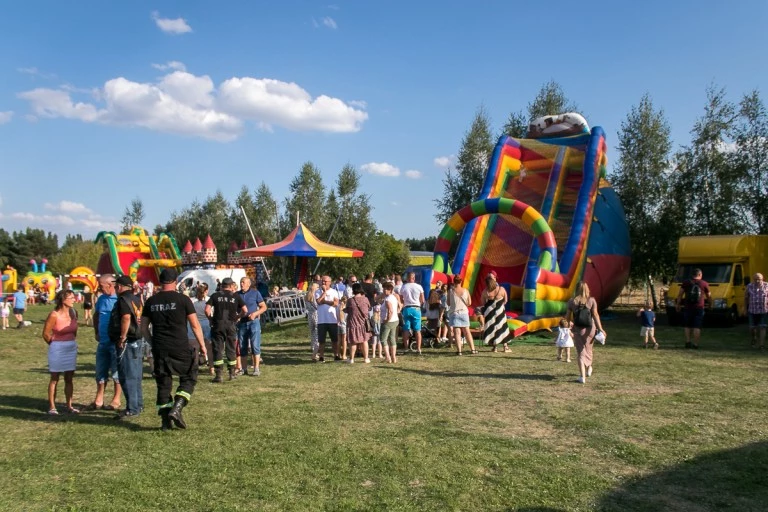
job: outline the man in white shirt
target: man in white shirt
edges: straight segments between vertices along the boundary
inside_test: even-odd
[[[339,294],[331,287],[332,281],[330,277],[326,275],[321,278],[320,288],[315,292],[315,296],[318,306],[317,310],[318,320],[318,344],[319,342],[318,359],[319,362],[324,362],[324,354],[326,333],[330,334],[334,353],[334,360],[342,360],[339,353],[338,336],[338,325],[337,308],[339,304]]]
[[[411,331],[413,329],[417,345],[417,351],[420,356],[421,354],[422,337],[421,332],[421,308],[425,301],[424,292],[423,287],[415,282],[415,272],[409,272],[407,276],[407,281],[400,289],[400,294],[403,304],[402,314],[403,318],[402,334],[404,349],[408,350]]]

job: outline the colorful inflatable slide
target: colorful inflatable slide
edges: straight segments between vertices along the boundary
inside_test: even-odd
[[[134,282],[145,283],[151,281],[157,285],[160,268],[172,267],[181,272],[181,254],[175,240],[171,235],[162,233],[157,236],[151,236],[141,227],[133,226],[130,233],[117,235],[113,232],[102,231],[98,234],[94,243],[103,243],[105,250],[101,257],[97,266],[97,274],[129,275]]]
[[[566,304],[579,280],[585,279],[601,307],[608,307],[620,293],[628,277],[630,262],[629,236],[622,206],[615,192],[605,180],[606,162],[606,146],[604,132],[600,127],[576,126],[578,135],[547,137],[534,127],[539,125],[547,127],[564,119],[562,115],[531,125],[530,131],[543,138],[521,139],[502,136],[495,148],[479,199],[459,210],[446,224],[436,242],[431,283],[450,274],[461,274],[475,305],[479,305],[484,286],[484,277],[491,269],[497,273],[499,283],[507,289],[510,299],[507,308],[508,323],[514,336],[555,326],[566,311]],[[462,232],[452,269],[446,262],[452,241]]]

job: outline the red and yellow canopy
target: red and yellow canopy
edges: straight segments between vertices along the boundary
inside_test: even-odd
[[[239,254],[246,256],[260,256],[265,257],[270,256],[328,258],[358,258],[364,255],[363,251],[334,245],[326,243],[317,238],[303,223],[300,223],[285,239],[280,242],[263,246],[241,250]]]

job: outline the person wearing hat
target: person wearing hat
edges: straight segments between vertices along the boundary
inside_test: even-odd
[[[157,386],[157,408],[162,420],[161,429],[168,430],[174,427],[187,428],[182,413],[183,408],[188,404],[197,381],[198,365],[198,348],[190,346],[187,334],[187,323],[189,323],[204,359],[207,359],[204,337],[194,306],[190,298],[176,291],[177,272],[171,268],[166,268],[160,274],[161,290],[147,300],[143,309],[141,328],[145,338],[150,339],[150,324],[154,367],[154,374]],[[174,374],[179,377],[179,384],[174,395],[171,395]]]
[[[507,322],[506,313],[506,305],[508,301],[507,290],[498,284],[497,279],[497,275],[495,271],[490,270],[485,277],[485,284],[486,286],[481,295],[482,311],[484,320],[483,324],[483,344],[493,347],[492,351],[497,352],[498,345],[503,345],[503,352],[509,352],[508,341],[510,334]]]
[[[211,320],[211,334],[215,374],[212,382],[217,383],[223,382],[224,356],[226,352],[227,363],[229,374],[229,380],[235,379],[237,375],[236,371],[237,359],[237,321],[248,313],[248,308],[240,295],[234,293],[235,283],[230,277],[222,279],[221,290],[214,293],[209,299],[206,306],[205,313]]]
[[[116,279],[115,284],[118,298],[112,310],[108,329],[110,338],[116,346],[118,378],[121,388],[126,400],[126,408],[117,415],[117,419],[127,419],[139,415],[143,408],[142,376],[143,370],[143,342],[140,332],[139,319],[141,315],[141,302],[133,293],[133,281],[129,276],[123,275]]]

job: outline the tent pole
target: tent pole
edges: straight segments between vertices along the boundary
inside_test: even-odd
[[[256,240],[256,238],[252,230],[249,220],[245,211],[241,204],[240,208],[245,220],[253,242],[255,247],[258,247],[259,245]],[[263,257],[259,259],[264,267],[265,273],[267,280],[270,280],[270,274]]]
[[[328,238],[327,243],[331,243],[331,240],[337,226],[340,216],[341,215],[338,215],[335,221],[330,234]],[[313,276],[316,274],[319,267],[321,263],[323,258],[319,258],[316,266],[312,274]]]

